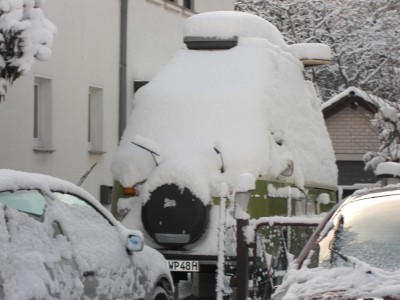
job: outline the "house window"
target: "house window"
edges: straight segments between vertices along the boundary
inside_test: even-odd
[[[34,151],[53,151],[52,138],[52,80],[47,78],[39,77],[35,77],[34,82],[34,96],[33,125],[33,129]]]
[[[88,96],[88,127],[87,138],[89,146],[89,152],[96,153],[103,153],[103,89],[95,87],[89,87]]]
[[[193,0],[183,0],[183,5],[185,8],[193,10]]]

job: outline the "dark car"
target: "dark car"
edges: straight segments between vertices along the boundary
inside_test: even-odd
[[[349,197],[335,207],[320,224],[285,277],[284,281],[274,294],[271,299],[400,299],[400,186],[393,186],[388,188],[362,190]]]
[[[0,169],[0,299],[151,299],[164,300],[171,298],[173,286],[166,261],[160,253],[149,247],[144,246],[141,232],[126,229],[92,196],[74,184],[50,176]]]

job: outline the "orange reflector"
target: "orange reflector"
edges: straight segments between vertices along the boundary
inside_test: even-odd
[[[135,188],[134,186],[132,187],[124,187],[123,191],[124,195],[135,195]]]

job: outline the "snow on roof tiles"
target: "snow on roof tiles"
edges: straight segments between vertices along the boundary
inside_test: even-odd
[[[355,87],[350,87],[345,90],[341,92],[322,104],[320,109],[324,110],[339,102],[345,97],[349,95],[352,91],[355,95],[360,97],[366,101],[376,106],[385,106],[386,101],[381,98],[378,97],[370,94],[359,89]]]

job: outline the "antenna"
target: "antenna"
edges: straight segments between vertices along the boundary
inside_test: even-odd
[[[94,168],[97,164],[97,162],[93,164],[88,171],[87,170],[83,176],[82,176],[77,184],[77,186],[81,186],[82,184]]]
[[[216,153],[220,156],[221,162],[221,166],[220,170],[222,174],[223,173],[225,172],[224,166],[224,163],[222,154],[219,149],[215,146],[213,147]]]
[[[141,145],[134,142],[130,142],[133,144],[149,152],[151,155],[157,167],[158,165],[158,163],[155,157],[156,156],[160,156],[159,154]]]

